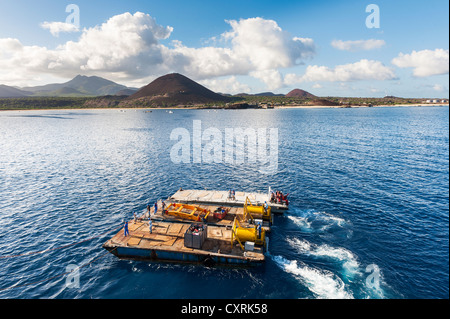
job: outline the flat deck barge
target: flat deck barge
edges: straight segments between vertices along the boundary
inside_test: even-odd
[[[232,228],[227,227],[208,225],[207,230],[207,238],[200,249],[190,248],[185,246],[184,236],[190,225],[185,223],[158,221],[152,221],[152,232],[150,233],[148,221],[129,222],[129,235],[125,237],[123,229],[105,243],[103,247],[121,259],[145,260],[175,262],[198,263],[205,264],[206,266],[221,265],[243,265],[248,266],[260,264],[264,262],[265,258],[263,251],[263,247],[254,247],[253,251],[248,251],[242,250],[239,244],[231,245]]]
[[[270,201],[270,188],[268,193],[252,192],[235,192],[234,197],[230,196],[229,191],[209,190],[186,190],[180,189],[166,200],[183,203],[192,203],[197,204],[235,206],[243,207],[247,198],[255,205],[263,205],[265,201],[272,209],[272,213],[281,213],[287,210],[289,206],[284,203],[275,203]]]
[[[129,235],[125,236],[123,228],[102,246],[120,259],[127,259],[172,262],[200,263],[208,266],[219,265],[234,265],[251,266],[263,263],[265,259],[264,251],[268,246],[268,239],[264,234],[270,231],[270,222],[260,220],[263,236],[254,239],[258,241],[261,237],[265,244],[255,245],[251,241],[248,250],[244,239],[236,240],[240,236],[249,236],[252,241],[253,230],[256,235],[255,220],[249,223],[242,207],[231,207],[227,209],[227,214],[218,220],[212,212],[224,206],[204,205],[194,205],[203,211],[211,212],[207,217],[196,221],[181,218],[167,213],[167,209],[163,211],[161,202],[158,202],[158,208],[155,212],[154,206],[140,217],[128,222]],[[206,225],[205,238],[200,247],[193,248],[186,245],[187,230],[194,224]],[[168,208],[171,202],[164,202]],[[150,232],[150,219],[152,227]],[[240,228],[236,228],[238,224]]]

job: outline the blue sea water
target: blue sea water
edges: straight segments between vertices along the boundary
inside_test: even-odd
[[[449,107],[427,107],[328,109],[220,110],[174,110],[173,114],[166,111],[115,110],[6,111],[0,113],[0,257],[55,248],[82,241],[78,244],[38,254],[0,259],[0,298],[237,298],[242,299],[357,298],[449,298]],[[101,246],[114,232],[89,240],[121,225],[123,219],[132,219],[132,211],[143,212],[147,204],[172,194],[180,188],[266,191],[269,186],[290,193],[290,209],[286,214],[275,216],[265,265],[254,268],[209,268],[204,266],[125,261],[105,252]],[[236,165],[225,163],[173,163],[169,153],[175,143],[169,136],[175,128],[184,128],[192,133],[194,120],[202,120],[202,129],[213,126],[222,132],[227,128],[278,128],[278,166],[275,174],[261,174],[256,164]],[[80,267],[77,286],[71,273],[64,275],[72,265]]]

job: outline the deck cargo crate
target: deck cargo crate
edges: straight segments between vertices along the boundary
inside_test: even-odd
[[[203,224],[195,223],[193,223],[187,230],[184,236],[184,243],[185,247],[197,249],[201,249],[203,245],[203,244],[207,238],[207,225]]]

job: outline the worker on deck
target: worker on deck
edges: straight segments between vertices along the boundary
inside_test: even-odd
[[[124,228],[124,235],[125,237],[129,235],[128,225],[128,221],[125,221]]]
[[[281,203],[282,199],[282,193],[281,191],[277,191],[276,194],[276,201],[277,203]]]
[[[268,211],[268,205],[266,201],[265,200],[263,207],[264,207],[264,211],[266,215]]]
[[[157,201],[156,203],[155,201],[154,208],[154,214],[156,214],[158,209]]]
[[[149,232],[152,233],[152,221],[150,217],[149,220]]]

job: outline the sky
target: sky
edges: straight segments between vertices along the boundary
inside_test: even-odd
[[[165,74],[175,72],[183,74],[215,91],[229,94],[270,92],[287,94],[291,89],[300,88],[319,96],[382,97],[388,95],[407,97],[449,98],[449,2],[444,0],[411,1],[401,0],[395,1],[381,0],[303,1],[234,0],[220,1],[180,0],[148,1],[23,0],[11,1],[0,0],[0,84],[22,87],[65,82],[80,74],[90,76],[100,76],[124,85],[138,88]]]

